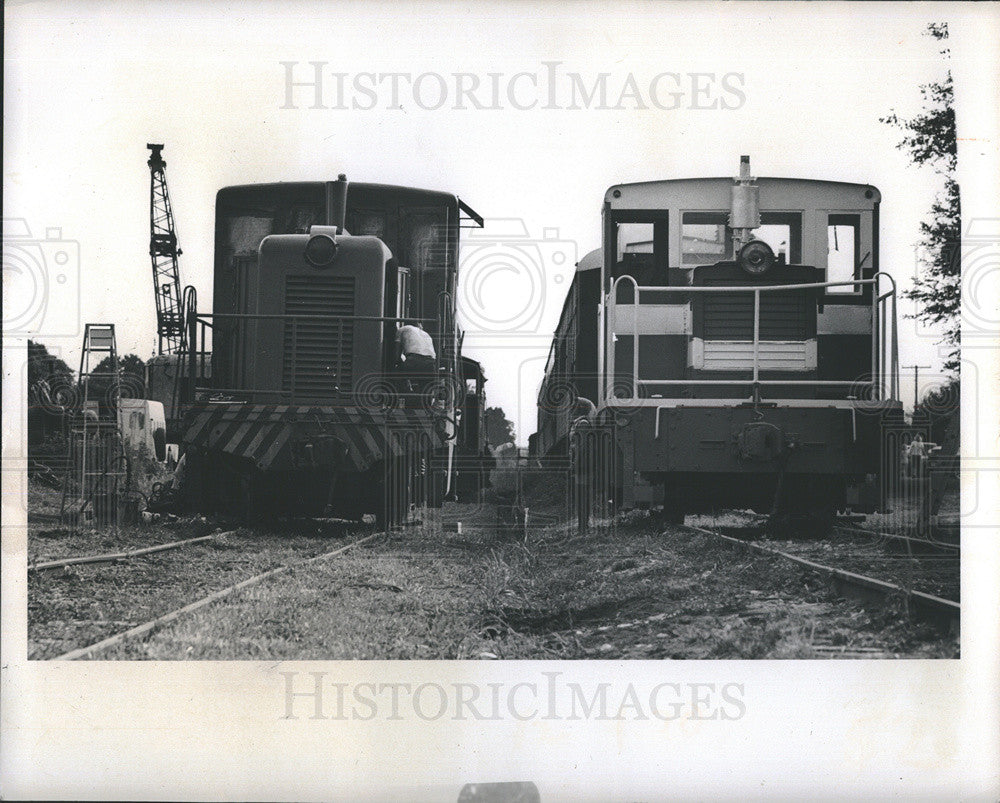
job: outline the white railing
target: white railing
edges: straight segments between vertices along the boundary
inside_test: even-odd
[[[750,386],[749,400],[758,399],[761,386],[855,387],[861,390],[868,389],[870,401],[899,399],[897,311],[895,279],[887,273],[879,272],[869,279],[801,284],[742,286],[639,286],[633,277],[626,275],[615,280],[604,301],[604,317],[608,331],[601,343],[604,348],[600,359],[608,361],[603,390],[602,406],[615,398],[615,340],[617,335],[632,336],[632,403],[640,399],[640,386]],[[844,286],[860,287],[871,285],[871,376],[832,380],[760,379],[761,351],[760,326],[761,294],[780,291],[805,291]],[[642,292],[687,296],[696,293],[753,293],[754,303],[751,379],[711,379],[639,378],[639,338],[638,313]],[[632,306],[632,331],[616,332],[613,327],[619,322],[619,316],[606,314],[616,307]],[[618,302],[618,289],[624,281],[632,285],[632,302]],[[885,293],[880,293],[880,282],[884,278],[890,287]]]

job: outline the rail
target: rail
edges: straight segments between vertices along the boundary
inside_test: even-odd
[[[354,541],[344,546],[319,555],[285,564],[251,577],[201,598],[196,601],[132,628],[118,633],[93,644],[73,650],[58,656],[53,660],[77,660],[91,658],[96,654],[132,638],[146,636],[188,613],[198,610],[250,586],[297,569],[329,559],[372,540],[385,533],[377,532]]]
[[[762,554],[783,559],[816,574],[829,578],[840,592],[865,600],[873,600],[885,605],[897,600],[902,601],[909,615],[931,621],[957,635],[960,631],[961,606],[959,602],[901,586],[894,583],[823,564],[762,544],[723,534],[714,530],[691,525],[682,525],[687,529],[714,537],[726,543]]]
[[[632,306],[632,331],[617,332],[611,327],[617,323],[617,315],[610,319],[602,356],[608,362],[602,404],[615,397],[616,382],[614,342],[619,335],[632,337],[632,379],[631,398],[638,400],[642,386],[748,386],[750,391],[748,398],[759,402],[761,386],[846,387],[869,388],[871,402],[899,398],[897,311],[895,279],[885,272],[878,272],[868,279],[800,284],[733,286],[720,285],[700,286],[640,286],[632,276],[624,275],[615,280],[603,303],[605,308]],[[760,319],[762,294],[783,291],[808,291],[845,286],[858,287],[871,284],[871,371],[868,377],[830,380],[761,379],[761,354]],[[753,293],[753,314],[752,362],[749,367],[750,377],[743,379],[665,378],[639,378],[639,320],[640,295],[644,293],[675,294],[688,298],[691,294],[708,293]],[[632,302],[618,302],[618,290],[624,284],[632,284]],[[889,284],[889,290],[880,292],[880,282],[884,278]],[[748,369],[736,369],[745,373]]]
[[[73,557],[39,563],[29,564],[27,572],[40,571],[50,569],[63,568],[73,565],[91,564],[112,562],[114,563],[154,553],[176,549],[188,545],[233,535],[235,531],[221,533],[215,533],[190,539],[167,543],[145,548],[105,554]]]

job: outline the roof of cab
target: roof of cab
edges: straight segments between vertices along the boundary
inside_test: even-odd
[[[603,254],[602,249],[598,248],[589,252],[576,263],[576,271],[578,273],[601,268],[603,264]]]
[[[459,199],[455,194],[440,191],[397,185],[357,182],[348,181],[348,193],[355,192],[379,194],[396,194],[404,197],[409,196],[442,205],[453,205],[458,203]],[[319,181],[307,181],[293,182],[276,182],[225,186],[216,193],[219,198],[225,195],[238,195],[253,191],[270,192],[293,191],[309,188],[320,192],[327,182]]]
[[[695,204],[729,208],[730,188],[736,183],[732,177],[673,179],[619,184],[609,187],[604,196],[605,205],[623,209],[658,208],[666,206],[684,207]],[[809,205],[817,209],[817,204],[858,201],[864,207],[880,202],[881,196],[879,190],[871,184],[779,177],[758,177],[754,180],[761,191],[761,207],[775,207],[779,200],[783,206],[802,205],[807,198],[814,202]]]

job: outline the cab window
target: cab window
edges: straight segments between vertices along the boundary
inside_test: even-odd
[[[649,213],[640,212],[631,214],[631,219],[620,221],[616,224],[616,255],[614,277],[631,276],[639,286],[665,286],[667,282],[668,248],[668,216],[662,212],[653,215]]]
[[[628,255],[629,257],[640,254],[653,254],[654,247],[654,223],[623,223],[618,226],[618,245],[617,256],[620,263]]]
[[[228,245],[233,255],[256,255],[257,251],[262,240],[273,232],[273,220],[271,216],[249,215],[234,215],[228,219]]]
[[[788,212],[761,212],[761,225],[753,233],[754,237],[767,243],[772,249],[776,255],[784,254],[784,260],[790,264],[801,264],[802,260],[801,248],[802,236],[801,214]]]
[[[827,258],[827,282],[846,281],[860,278],[860,220],[858,215],[830,215],[828,219],[827,234],[828,243]],[[862,289],[860,285],[848,284],[826,288],[826,292],[832,294],[857,294]]]
[[[731,230],[728,225],[729,212],[685,212],[682,216],[682,224],[681,261],[683,265],[696,265],[713,264],[733,258]]]

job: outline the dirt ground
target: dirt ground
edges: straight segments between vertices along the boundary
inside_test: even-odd
[[[836,597],[824,581],[773,558],[751,556],[689,529],[664,525],[640,514],[581,535],[565,524],[551,524],[538,515],[525,540],[498,537],[493,507],[449,504],[441,511],[424,511],[424,522],[378,538],[344,554],[292,570],[183,617],[146,638],[130,640],[97,656],[104,659],[582,659],[898,657],[957,657],[958,643],[927,626],[905,622],[899,611],[868,609]],[[134,626],[260,572],[336,549],[372,531],[366,526],[300,520],[267,532],[243,530],[198,545],[116,563],[32,573],[29,580],[29,658],[50,658]],[[29,553],[31,561],[117,550],[201,535],[226,523],[191,519],[120,531],[118,535],[83,533],[74,535],[37,523],[30,528]]]

